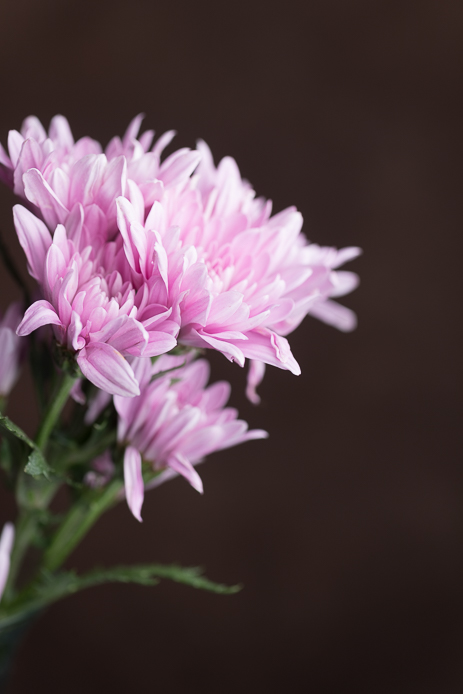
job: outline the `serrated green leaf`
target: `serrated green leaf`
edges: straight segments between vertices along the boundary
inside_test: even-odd
[[[25,473],[32,475],[36,480],[42,476],[49,480],[53,471],[46,461],[42,453],[39,449],[34,441],[18,426],[7,417],[0,414],[0,427],[9,434],[13,434],[17,439],[27,444],[32,450],[28,458],[28,461],[24,469]]]
[[[24,431],[11,420],[6,416],[0,414],[0,426],[6,431],[13,434],[17,438],[24,442],[30,447],[34,449],[36,448],[36,444],[27,435]]]
[[[52,474],[52,470],[47,463],[43,455],[38,449],[34,449],[30,454],[28,458],[28,461],[24,469],[24,471],[32,476],[36,479],[39,479],[42,475],[48,480],[50,480],[50,475]]]
[[[146,586],[156,586],[162,578],[185,584],[195,588],[221,594],[233,594],[242,589],[240,585],[228,586],[211,581],[202,575],[202,570],[197,567],[182,567],[178,565],[173,565],[151,564],[153,565],[121,566],[105,569],[96,569],[80,577],[73,571],[53,573],[46,571],[42,571],[42,579],[29,596],[33,603],[47,604],[83,589],[109,582],[134,583]]]
[[[242,589],[242,585],[234,585],[230,586],[214,582],[203,576],[203,569],[200,567],[185,567],[175,564],[170,565],[154,564],[147,567],[151,572],[151,575],[161,578],[171,580],[178,583],[182,583],[194,588],[221,594],[233,594],[238,592]]]

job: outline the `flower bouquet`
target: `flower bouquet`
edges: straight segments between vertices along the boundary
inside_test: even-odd
[[[175,133],[169,130],[153,144],[153,131],[139,132],[143,116],[134,118],[122,139],[114,137],[103,152],[100,144],[87,136],[75,141],[66,118],[54,116],[47,134],[37,117],[26,118],[20,131],[10,130],[7,150],[0,145],[0,178],[21,200],[13,209],[14,226],[36,288],[32,297],[2,242],[3,261],[21,290],[22,299],[9,307],[0,322],[0,457],[4,480],[15,496],[19,517],[4,526],[0,541],[0,679],[6,676],[13,647],[32,618],[50,603],[83,588],[111,580],[152,585],[162,578],[228,594],[238,589],[209,581],[195,568],[158,564],[97,569],[83,576],[63,566],[74,549],[102,514],[124,498],[133,517],[140,521],[145,492],[180,474],[200,494],[204,488],[196,467],[209,453],[268,435],[263,430],[250,430],[234,408],[226,407],[231,388],[225,381],[209,384],[208,350],[215,350],[242,367],[249,361],[247,397],[258,404],[257,388],[268,364],[299,375],[300,369],[286,338],[308,313],[346,332],[356,326],[354,313],[331,299],[349,293],[358,283],[356,274],[336,269],[359,254],[359,248],[334,249],[309,243],[301,232],[302,216],[293,206],[271,216],[271,202],[257,197],[232,158],[225,157],[216,168],[209,147],[201,140],[194,151],[184,147],[162,158]],[[27,358],[33,376],[40,418],[37,433],[26,433],[6,415],[7,399]],[[69,506],[64,514],[55,513],[51,502],[62,485],[69,488]],[[24,570],[24,560],[34,546],[34,562]]]

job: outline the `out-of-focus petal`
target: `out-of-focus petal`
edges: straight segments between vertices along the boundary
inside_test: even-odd
[[[10,559],[14,541],[15,533],[15,529],[12,523],[9,522],[4,525],[0,539],[0,600],[3,595],[10,569]]]
[[[314,304],[310,310],[310,314],[328,324],[344,332],[349,332],[355,329],[357,325],[357,321],[356,314],[350,309],[334,301],[326,300],[326,301]]]
[[[189,482],[192,487],[202,494],[203,492],[203,485],[200,477],[190,462],[181,453],[177,453],[171,456],[168,460],[169,467],[182,476]]]
[[[255,405],[260,404],[261,400],[260,396],[257,394],[256,390],[257,386],[261,383],[265,374],[266,364],[262,362],[254,360],[250,360],[247,380],[246,395],[249,400]]]
[[[128,505],[132,513],[137,520],[142,522],[141,513],[144,497],[144,485],[142,475],[142,462],[140,452],[129,445],[124,452],[124,476],[125,492]]]

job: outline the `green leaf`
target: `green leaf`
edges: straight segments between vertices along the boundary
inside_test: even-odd
[[[211,581],[202,575],[202,570],[197,567],[182,567],[178,565],[173,565],[151,564],[153,565],[122,566],[105,569],[96,569],[82,576],[78,576],[74,571],[52,573],[47,571],[42,571],[40,583],[34,587],[28,597],[34,603],[47,604],[83,589],[109,582],[132,583],[148,586],[156,586],[162,578],[185,584],[195,588],[221,594],[233,594],[242,589],[240,585],[228,586]]]
[[[49,480],[52,473],[52,470],[47,463],[42,453],[38,449],[34,449],[30,454],[28,458],[28,462],[25,467],[24,471],[32,476],[36,479],[38,479],[42,476]]]
[[[53,471],[46,461],[42,453],[35,442],[18,426],[7,417],[0,414],[0,425],[7,434],[13,434],[19,440],[27,444],[32,450],[28,458],[28,461],[25,467],[25,472],[31,475],[36,479],[42,476],[49,480]]]
[[[220,594],[233,594],[239,592],[242,588],[240,584],[229,586],[214,582],[203,576],[203,569],[199,567],[183,567],[176,564],[169,565],[153,564],[146,567],[151,573],[151,575],[164,579],[171,580],[178,583],[182,583],[194,588],[208,591]]]
[[[34,449],[36,448],[36,444],[27,435],[24,431],[11,420],[6,416],[0,414],[0,426],[6,431],[13,434],[17,438],[24,442],[30,447]]]

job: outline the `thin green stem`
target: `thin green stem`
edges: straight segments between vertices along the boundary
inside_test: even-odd
[[[53,572],[59,568],[103,513],[115,504],[123,487],[123,482],[119,479],[115,479],[102,490],[90,490],[72,505],[67,515],[57,531],[44,555],[43,562],[43,568]]]
[[[43,418],[35,440],[38,447],[41,451],[44,451],[51,433],[61,414],[63,408],[68,398],[73,385],[76,380],[76,377],[64,371],[57,389],[52,398],[45,414]]]
[[[4,600],[7,604],[13,595],[15,583],[25,555],[36,534],[39,521],[40,511],[47,508],[56,491],[58,483],[42,480],[38,482],[22,471],[18,477],[17,488],[17,501],[29,500],[30,505],[20,505],[21,510],[16,524],[15,539],[11,556],[8,579],[4,594]],[[32,498],[26,489],[32,485],[34,490]]]

